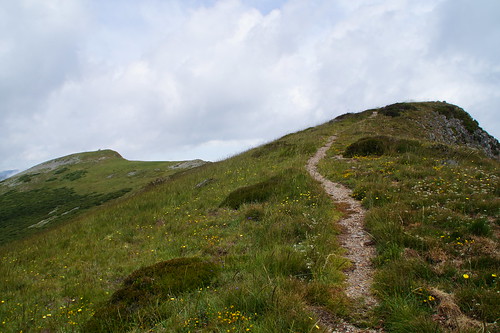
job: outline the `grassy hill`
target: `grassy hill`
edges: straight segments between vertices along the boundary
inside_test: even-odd
[[[7,332],[250,332],[320,332],[324,329],[316,313],[324,313],[333,321],[347,320],[360,327],[379,328],[392,332],[496,331],[500,298],[497,276],[500,272],[498,244],[500,208],[498,142],[483,132],[466,112],[448,104],[435,102],[398,104],[355,114],[348,114],[322,125],[289,135],[221,162],[208,164],[176,174],[141,191],[81,214],[53,230],[7,244],[0,248],[0,330]],[[377,246],[375,290],[381,304],[371,313],[360,313],[358,302],[345,297],[343,270],[350,268],[336,239],[340,231],[336,222],[344,212],[342,207],[337,207],[305,170],[306,161],[335,133],[337,139],[320,166],[321,174],[352,188],[355,196],[368,209],[366,224]]]
[[[186,168],[202,164],[202,161],[177,162],[149,162],[129,161],[122,158],[118,153],[111,150],[100,150],[100,151],[75,154],[48,161],[0,182],[0,244],[27,236],[55,226],[80,214],[86,210],[122,196],[127,193],[132,193],[151,182],[161,182],[171,175]]]

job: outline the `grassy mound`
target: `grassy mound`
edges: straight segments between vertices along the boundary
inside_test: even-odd
[[[380,109],[378,112],[384,115],[392,117],[397,117],[401,116],[401,113],[405,111],[413,111],[417,110],[417,107],[409,103],[397,103],[389,105],[388,105]]]
[[[88,321],[84,328],[84,332],[119,332],[124,331],[134,323],[137,313],[153,305],[165,302],[171,298],[199,287],[203,287],[212,283],[218,273],[218,268],[216,264],[194,257],[189,258],[178,258],[162,262],[136,270],[125,279],[122,287],[114,293],[109,301],[95,312],[94,316]],[[154,319],[146,313],[142,313],[140,326],[148,326]]]
[[[233,209],[238,209],[242,204],[249,203],[259,203],[267,201],[274,193],[276,193],[280,186],[285,180],[279,176],[275,176],[265,181],[255,184],[247,186],[241,187],[230,193],[220,205],[220,207],[229,207]]]
[[[356,156],[380,156],[386,154],[398,154],[407,152],[418,149],[421,145],[418,141],[397,138],[385,136],[373,136],[368,137],[364,137],[360,139],[346,148],[343,156],[349,158]]]
[[[261,182],[246,186],[240,187],[230,193],[222,202],[219,207],[228,207],[234,209],[238,209],[242,204],[262,203],[271,200],[279,200],[284,199],[287,197],[296,197],[298,194],[292,180],[299,181],[305,181],[306,178],[301,170],[290,168],[279,174],[271,177]]]

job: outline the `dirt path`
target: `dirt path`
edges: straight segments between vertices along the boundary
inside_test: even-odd
[[[358,306],[359,312],[365,312],[376,305],[377,301],[373,296],[371,292],[371,286],[373,275],[373,268],[371,264],[371,260],[375,255],[375,249],[372,244],[372,240],[368,233],[364,230],[364,220],[365,210],[361,207],[360,203],[351,197],[352,191],[344,186],[340,184],[332,182],[321,175],[317,170],[317,165],[321,159],[325,158],[326,153],[331,146],[336,137],[332,136],[328,140],[327,144],[319,149],[314,156],[309,159],[306,168],[313,178],[320,182],[325,190],[337,204],[341,204],[347,206],[347,214],[338,222],[342,227],[342,233],[339,237],[340,244],[347,250],[346,257],[352,262],[352,268],[348,271],[344,273],[347,275],[347,283],[346,292],[347,296],[354,300]],[[338,324],[332,324],[332,320],[328,320],[322,310],[316,311],[319,316],[321,323],[330,328],[330,332],[381,332],[376,330],[361,329],[345,322]]]

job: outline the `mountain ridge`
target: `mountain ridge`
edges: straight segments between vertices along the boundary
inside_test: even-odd
[[[404,103],[337,117],[334,121],[293,133],[225,160],[182,171],[150,184],[134,194],[88,212],[54,229],[0,247],[0,267],[2,303],[0,313],[4,331],[50,331],[115,332],[148,330],[152,332],[289,331],[314,332],[343,326],[356,331],[425,332],[497,331],[499,259],[497,248],[500,231],[500,176],[498,160],[487,157],[488,151],[477,145],[485,136],[474,137],[478,124],[454,106],[440,102]],[[366,211],[364,224],[377,251],[372,263],[375,273],[372,289],[379,303],[372,311],[362,308],[363,301],[346,294],[346,273],[356,264],[345,257],[346,250],[340,246],[341,218],[351,213],[345,204],[332,202],[319,183],[310,176],[304,165],[334,134],[337,138],[316,167],[321,176],[352,190],[352,195]],[[472,136],[472,143],[461,137],[460,144],[446,143],[449,134],[463,130]],[[488,137],[493,148],[499,143]],[[186,279],[178,279],[180,270]]]

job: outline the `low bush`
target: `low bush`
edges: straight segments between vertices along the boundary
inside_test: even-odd
[[[62,178],[65,179],[72,181],[82,178],[88,172],[84,170],[78,170],[67,174]]]
[[[238,209],[242,204],[249,203],[259,203],[267,201],[280,185],[284,180],[279,176],[275,176],[265,181],[255,184],[239,188],[229,194],[226,198],[220,205],[220,207],[229,207],[233,209]]]
[[[387,154],[399,154],[408,152],[417,151],[421,144],[417,141],[384,136],[375,136],[371,137],[365,137],[360,139],[346,148],[343,155],[344,157],[351,158],[355,156],[381,156]]]
[[[392,117],[399,117],[403,111],[407,111],[416,110],[418,109],[413,105],[408,103],[396,103],[394,104],[388,105],[380,109],[378,112],[384,115]]]
[[[110,300],[98,309],[93,316],[86,324],[84,328],[84,332],[124,332],[136,320],[135,315],[143,309],[154,304],[162,303],[173,297],[185,292],[211,284],[217,276],[218,268],[216,264],[194,257],[188,258],[178,258],[162,262],[136,270],[125,279],[122,287],[113,294]],[[142,313],[141,320],[143,325],[147,325],[148,319]]]

